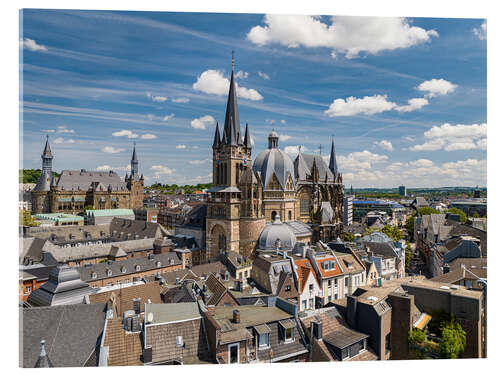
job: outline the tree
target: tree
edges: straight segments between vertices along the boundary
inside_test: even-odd
[[[466,336],[465,332],[455,319],[450,320],[452,321],[446,321],[442,323],[441,328],[441,341],[439,344],[439,350],[442,358],[446,358],[451,359],[458,358],[463,352],[465,348],[466,340]]]
[[[410,249],[408,245],[405,250],[405,269],[407,270],[410,268],[411,260],[413,256],[413,254]]]
[[[349,232],[344,232],[344,241],[347,242],[353,242],[355,238],[353,234]]]
[[[416,215],[414,214],[407,218],[405,223],[405,227],[408,233],[408,238],[410,242],[414,242],[414,224]]]
[[[480,218],[480,216],[478,212],[474,212],[472,216],[474,218]]]
[[[20,210],[19,213],[19,224],[23,226],[27,226],[31,227],[35,226],[39,226],[39,222],[38,224],[33,218],[28,211],[22,210]]]
[[[439,214],[441,213],[437,210],[430,207],[420,207],[422,208],[418,208],[418,212],[421,216],[426,215],[435,214]]]
[[[94,210],[94,209],[93,205],[88,205],[84,207],[84,212],[85,214],[87,210]]]
[[[460,221],[461,223],[465,223],[467,220],[467,216],[463,210],[453,207],[447,210],[448,213],[457,214],[460,216]]]
[[[398,241],[403,238],[403,234],[402,233],[397,227],[389,225],[385,225],[380,231],[388,236],[394,241]]]

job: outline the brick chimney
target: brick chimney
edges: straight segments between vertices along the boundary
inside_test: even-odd
[[[240,311],[236,309],[234,310],[233,311],[233,323],[238,324],[240,323]]]

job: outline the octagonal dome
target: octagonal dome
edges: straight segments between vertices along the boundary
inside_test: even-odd
[[[279,214],[278,216],[277,214],[273,222],[269,224],[267,224],[261,233],[259,239],[259,250],[276,250],[278,239],[280,243],[279,250],[291,250],[295,247],[296,241],[296,237],[292,230],[285,224],[281,222]]]

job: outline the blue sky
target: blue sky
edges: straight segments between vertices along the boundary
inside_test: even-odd
[[[140,170],[149,184],[155,181],[181,184],[211,181],[211,147],[216,121],[224,122],[228,79],[231,71],[231,49],[235,50],[239,108],[242,127],[247,120],[254,141],[253,158],[267,146],[267,135],[274,127],[281,136],[280,147],[294,157],[300,144],[308,153],[319,153],[319,145],[323,147],[322,156],[328,157],[331,138],[334,134],[338,162],[346,185],[356,187],[395,187],[402,183],[410,187],[465,185],[486,185],[486,22],[478,19],[460,19],[278,16],[240,14],[23,10],[20,38],[21,67],[22,161],[24,168],[40,168],[44,138],[48,133],[54,157],[54,169],[112,169],[124,175],[130,159],[133,142],[137,143]]]

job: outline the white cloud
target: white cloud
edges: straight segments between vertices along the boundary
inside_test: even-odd
[[[205,71],[201,74],[193,85],[193,89],[209,94],[221,96],[227,95],[230,83],[229,79],[225,78],[220,70],[214,70],[210,69]],[[254,101],[258,101],[263,99],[262,95],[254,89],[250,89],[240,86],[236,83],[237,96]]]
[[[72,144],[77,142],[73,139],[69,138],[70,139],[65,139],[61,137],[59,137],[54,140],[55,145],[56,144]]]
[[[393,151],[393,146],[391,142],[386,140],[382,140],[380,141],[375,141],[374,144],[385,150],[389,151]]]
[[[101,165],[96,168],[97,171],[108,171],[113,169],[108,165]]]
[[[180,144],[176,146],[176,149],[186,149],[186,145]]]
[[[259,71],[257,74],[258,74],[258,76],[266,80],[270,80],[270,78],[268,74],[264,73]]]
[[[275,124],[276,122],[276,120],[272,119],[266,119],[265,122],[271,124]]]
[[[47,51],[47,47],[43,45],[37,43],[34,39],[24,38],[24,40],[20,40],[20,44],[21,48],[25,48],[31,51],[38,52],[45,52]]]
[[[485,20],[480,26],[479,28],[473,28],[473,33],[481,40],[486,40],[487,36],[487,25]]]
[[[162,121],[166,121],[165,122],[170,120],[171,119],[175,116],[174,113],[170,113],[172,114],[166,115],[162,118]]]
[[[191,100],[187,98],[175,98],[171,100],[173,101],[171,102],[178,103],[187,103]]]
[[[453,92],[459,86],[443,79],[434,79],[436,78],[430,80],[422,82],[417,88],[419,90],[427,93],[425,96],[429,98],[440,95],[446,95]]]
[[[168,98],[164,96],[156,95],[152,95],[152,94],[148,92],[146,95],[153,101],[162,103],[168,100]]]
[[[167,166],[159,165],[155,165],[151,167],[151,171],[152,169],[154,173],[153,176],[153,178],[159,178],[163,175],[172,175],[175,171],[175,169],[166,167]]]
[[[431,151],[444,149],[446,151],[477,149],[486,150],[486,145],[487,127],[486,123],[480,124],[464,125],[460,124],[454,125],[447,123],[440,126],[434,126],[424,133],[424,137],[429,140],[421,144],[410,147],[410,151]]]
[[[55,133],[55,130],[53,129],[42,129],[42,132],[51,133]]]
[[[122,148],[116,148],[112,146],[106,146],[102,148],[101,151],[105,153],[119,153],[125,150]]]
[[[141,139],[155,139],[158,137],[154,134],[150,133],[146,133],[146,134],[141,135]]]
[[[337,56],[335,52],[333,51],[332,50],[330,55],[333,59],[337,59]]]
[[[355,172],[361,169],[368,169],[372,168],[372,165],[388,161],[388,156],[379,154],[373,153],[367,150],[363,150],[365,151],[351,153],[346,156],[340,155],[337,156],[337,161],[341,170],[351,171]]]
[[[119,137],[138,138],[138,134],[136,134],[129,130],[123,130],[115,132],[114,133],[113,131],[112,136]]]
[[[409,162],[409,165],[418,168],[425,168],[432,167],[434,164],[431,160],[425,159],[422,159],[424,158]]]
[[[308,147],[296,145],[298,146],[287,146],[284,148],[284,152],[290,155],[293,161],[298,154],[300,149],[302,152],[306,152],[309,150],[306,148]]]
[[[340,98],[333,101],[328,110],[325,110],[325,114],[330,117],[343,116],[351,116],[359,114],[373,115],[374,114],[390,110],[397,106],[396,104],[387,100],[387,95],[375,95],[373,96],[366,96],[362,98],[349,97],[345,100]]]
[[[69,133],[74,134],[75,132],[74,130],[70,129],[69,129],[65,126],[61,125],[63,126],[58,126],[57,128],[57,132],[60,133]]]
[[[282,119],[281,121],[280,119],[281,124],[286,124],[286,120]]]
[[[147,117],[149,121],[153,121],[155,117],[153,114],[149,114],[145,117]]]
[[[199,149],[199,146],[196,145],[191,148],[195,149]]]
[[[196,118],[191,121],[191,127],[197,129],[206,129],[206,125],[210,125],[215,123],[215,119],[210,115],[206,115],[199,118]]]
[[[395,110],[402,112],[411,112],[411,111],[419,109],[423,107],[429,103],[427,99],[425,98],[413,98],[408,100],[408,105],[399,106],[395,107]]]
[[[197,165],[206,163],[210,160],[208,159],[204,159],[200,160],[193,160],[189,161],[189,164]]]
[[[235,74],[235,78],[240,78],[244,79],[248,78],[248,72],[246,72],[239,70],[241,71],[239,71]]]
[[[279,140],[281,141],[285,141],[285,142],[293,138],[291,137],[293,136],[283,134],[281,135],[279,135]]]
[[[420,27],[412,26],[406,18],[386,17],[364,17],[338,16],[330,17],[330,23],[322,22],[323,18],[318,16],[292,15],[265,15],[263,19],[265,26],[254,26],[247,35],[248,39],[255,44],[261,46],[276,43],[292,48],[302,46],[311,48],[322,47],[332,48],[336,54],[343,53],[348,58],[357,57],[360,52],[364,52],[373,54],[386,50],[393,50],[399,48],[406,48],[430,41],[432,36],[437,37],[438,33],[434,30],[426,30]]]

